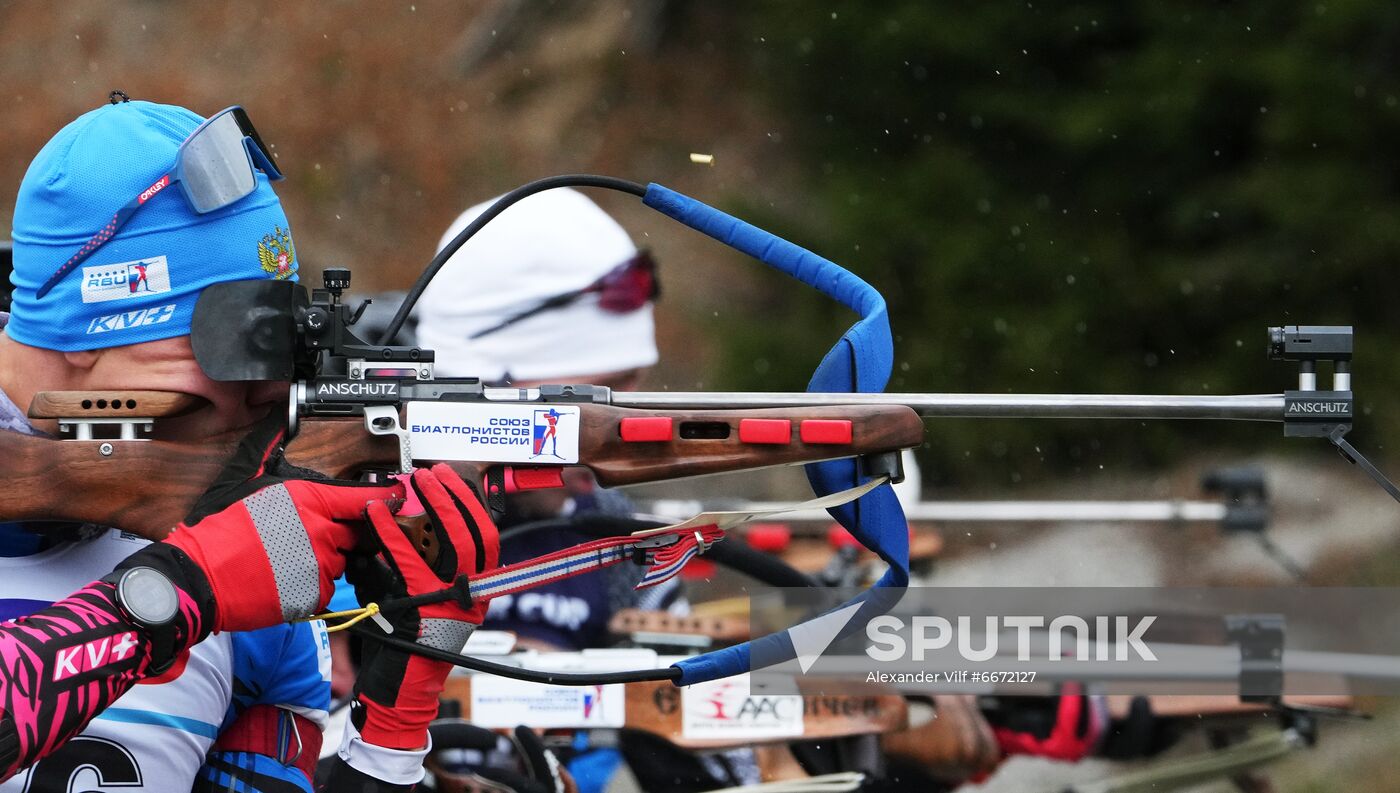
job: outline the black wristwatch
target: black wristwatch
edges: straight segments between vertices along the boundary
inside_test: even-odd
[[[147,671],[151,675],[163,673],[175,662],[177,637],[174,624],[179,612],[179,592],[167,576],[154,568],[139,566],[115,572],[105,579],[114,582],[116,602],[125,616],[142,629],[152,642],[151,663]]]

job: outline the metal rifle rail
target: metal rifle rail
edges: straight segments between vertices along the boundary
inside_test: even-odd
[[[969,662],[956,651],[928,650],[923,660],[882,661],[878,671],[890,675],[878,681],[912,693],[931,691],[973,693],[1026,690],[1026,686],[1050,683],[1093,682],[1101,685],[1155,683],[1214,683],[1237,686],[1247,665],[1238,645],[1200,645],[1153,642],[1150,647],[1157,657],[1154,661],[1076,660],[1070,657],[1046,659],[1042,643],[1032,645],[1033,660],[1022,660],[1013,653],[1001,653],[990,659],[976,661],[975,671],[984,675],[1034,675],[1033,682],[998,681],[994,678],[936,681],[897,677],[935,670],[968,668]],[[1284,676],[1319,676],[1333,679],[1325,683],[1299,683],[1305,690],[1280,692],[1288,694],[1337,694],[1342,682],[1365,682],[1373,691],[1392,691],[1400,681],[1400,655],[1352,652],[1288,649],[1272,662]],[[873,661],[866,654],[845,656],[825,654],[815,674],[862,679],[869,677]]]
[[[1229,505],[1220,502],[1173,500],[1152,501],[943,501],[905,504],[905,517],[912,522],[1052,522],[1073,521],[1106,522],[1219,523],[1229,515]],[[707,507],[705,502],[695,500],[669,499],[644,505],[645,511],[675,520],[684,519]],[[831,522],[830,514],[824,510],[793,510],[773,519],[778,522]],[[715,509],[778,509],[784,502],[715,502]]]
[[[612,392],[609,400],[614,406],[659,409],[737,409],[755,407],[804,407],[828,405],[907,405],[924,417],[965,418],[1170,419],[1197,419],[1284,422],[1285,398],[1283,394],[1202,396],[1192,395],[906,393],[702,392]]]

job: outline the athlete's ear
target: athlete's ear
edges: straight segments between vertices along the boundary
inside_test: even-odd
[[[63,353],[65,361],[69,367],[87,372],[92,370],[101,356],[103,350],[90,350],[88,351],[76,351]]]

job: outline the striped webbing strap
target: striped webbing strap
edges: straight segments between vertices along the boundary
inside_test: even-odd
[[[758,519],[796,510],[826,508],[850,502],[886,483],[887,477],[878,477],[867,483],[798,504],[727,511],[709,511],[673,525],[579,544],[553,553],[497,569],[469,580],[469,590],[473,598],[491,598],[524,590],[542,584],[614,565],[642,552],[649,568],[636,588],[641,589],[659,584],[672,578],[693,558],[724,538],[727,529]]]
[[[498,568],[486,574],[470,579],[469,590],[473,599],[498,597],[618,564],[628,560],[640,552],[649,569],[635,588],[640,589],[657,585],[676,576],[689,560],[724,538],[724,531],[715,525],[694,527],[671,528],[586,542],[532,559]]]

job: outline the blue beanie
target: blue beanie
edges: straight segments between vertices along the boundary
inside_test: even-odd
[[[13,224],[12,314],[4,332],[22,344],[59,351],[91,350],[188,335],[195,301],[205,287],[218,282],[274,278],[296,281],[297,262],[286,216],[265,174],[257,173],[257,190],[234,204],[204,215],[196,214],[176,185],[147,200],[114,237],[39,300],[35,291],[123,206],[174,167],[178,147],[204,119],[185,108],[139,101],[104,105],[72,121],[44,146],[25,173],[17,196]]]

